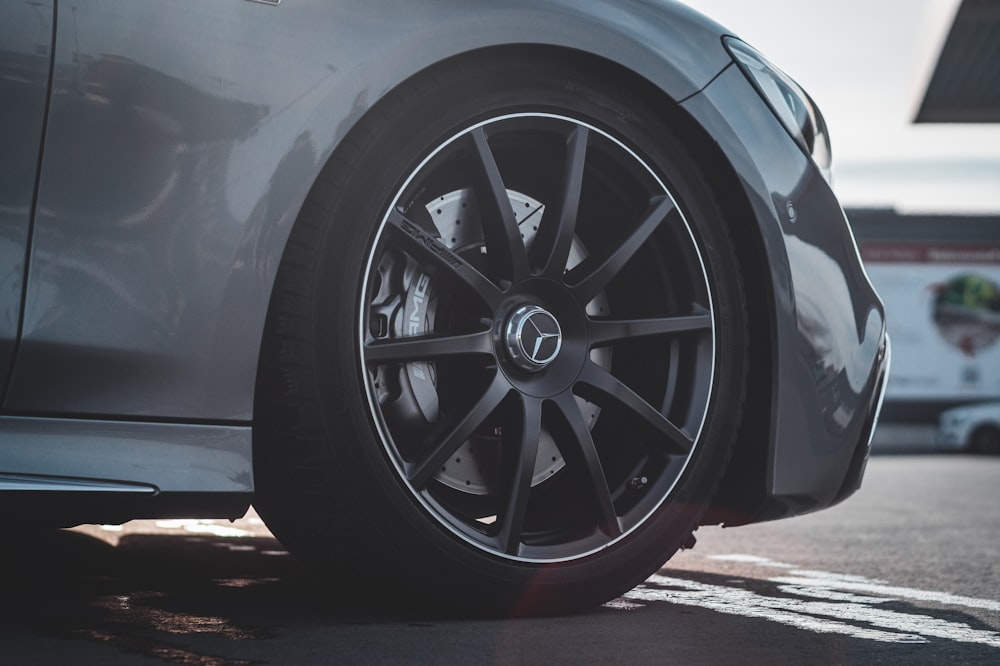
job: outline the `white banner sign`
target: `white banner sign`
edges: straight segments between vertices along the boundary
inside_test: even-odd
[[[867,272],[886,305],[888,330],[892,343],[892,366],[886,398],[909,400],[945,400],[994,398],[1000,396],[1000,245],[868,241],[862,244],[861,249]]]

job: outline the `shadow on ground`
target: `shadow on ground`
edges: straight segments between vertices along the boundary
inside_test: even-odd
[[[236,539],[203,535],[130,534],[121,537],[116,546],[85,534],[63,530],[17,533],[17,542],[6,544],[0,562],[3,573],[3,600],[0,604],[0,638],[30,635],[103,644],[119,651],[175,663],[224,666],[255,663],[248,659],[220,657],[210,651],[214,638],[224,643],[272,638],[276,628],[317,621],[334,625],[370,622],[401,622],[410,610],[387,603],[387,591],[339,587],[335,578],[322,582],[301,568],[273,538],[249,537]],[[201,637],[210,650],[205,655],[190,649],[191,639]]]

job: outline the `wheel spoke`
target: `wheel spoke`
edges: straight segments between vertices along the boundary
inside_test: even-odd
[[[473,433],[507,396],[511,389],[509,382],[504,378],[503,373],[497,372],[489,386],[479,399],[457,422],[436,430],[429,439],[429,452],[420,462],[407,464],[405,472],[409,481],[417,490],[425,488],[442,466]]]
[[[483,129],[478,128],[469,133],[474,154],[474,187],[477,197],[488,259],[494,279],[515,282],[527,277],[529,271],[527,254],[507,191]]]
[[[569,136],[567,142],[567,153],[558,205],[547,222],[543,222],[534,246],[540,252],[547,252],[548,256],[538,263],[543,266],[543,275],[558,277],[565,271],[574,236],[582,189],[587,146],[590,132],[586,127],[578,126]]]
[[[634,414],[660,434],[664,435],[669,443],[662,451],[668,455],[677,455],[690,453],[693,445],[693,438],[683,430],[677,427],[654,407],[605,369],[592,362],[587,362],[577,383],[584,385],[581,394],[590,394],[589,388],[614,401]]]
[[[676,209],[670,198],[665,196],[657,196],[652,198],[642,221],[638,226],[612,254],[603,260],[597,267],[593,268],[594,262],[586,260],[567,274],[567,281],[579,303],[587,304],[608,285],[649,238],[654,231],[672,212],[677,215]]]
[[[402,249],[419,261],[425,261],[439,268],[443,276],[453,279],[465,285],[493,309],[502,294],[497,286],[473,266],[460,256],[449,249],[438,239],[428,233],[397,210],[393,210],[388,217],[388,229],[393,232],[393,239],[400,244]]]
[[[425,336],[369,342],[365,348],[365,360],[371,364],[379,364],[431,360],[443,357],[472,354],[481,355],[494,355],[491,331],[487,330],[475,333],[437,336]]]
[[[501,526],[499,535],[500,547],[506,553],[516,555],[520,546],[536,460],[539,440],[541,432],[541,400],[523,395],[521,401],[522,410],[521,429],[516,445],[510,455],[509,477],[506,484],[507,490],[507,501],[500,516]]]
[[[572,441],[567,444],[575,448],[573,452],[568,451],[563,454],[579,456],[588,483],[592,492],[598,514],[600,530],[613,539],[622,533],[621,524],[615,509],[602,464],[592,437],[576,400],[571,393],[567,392],[557,397],[554,403],[559,410],[572,436]]]
[[[588,327],[589,342],[592,347],[599,347],[619,340],[650,336],[710,330],[712,325],[711,316],[705,308],[695,304],[691,314],[651,318],[624,320],[590,320]]]

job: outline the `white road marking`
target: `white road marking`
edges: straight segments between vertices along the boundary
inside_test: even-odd
[[[708,559],[723,561],[729,561],[753,564],[757,564],[761,566],[790,569],[795,567],[795,565],[774,561],[764,557],[742,554],[728,554],[724,555],[711,555]]]
[[[881,581],[863,581],[840,580],[812,575],[803,576],[804,573],[817,574],[823,572],[801,572],[795,571],[793,576],[771,578],[772,582],[797,586],[844,590],[869,594],[877,594],[892,598],[934,602],[947,605],[962,606],[1000,612],[1000,602],[986,599],[953,595],[948,593],[915,589],[888,585]]]
[[[655,574],[643,585],[627,593],[624,598],[635,601],[657,601],[704,607],[721,613],[763,619],[794,627],[819,633],[839,634],[883,642],[926,643],[923,637],[914,634],[906,635],[857,626],[821,617],[810,614],[808,604],[813,603],[795,599],[764,596],[744,589],[705,584]],[[662,587],[650,587],[651,583]]]
[[[800,570],[795,565],[774,561],[763,557],[740,554],[708,556],[712,560],[741,562],[774,568],[791,569],[789,577],[778,577],[768,579],[773,582],[797,586],[812,586],[821,588],[845,590],[870,594],[877,594],[887,597],[929,601],[949,605],[957,605],[1000,612],[1000,602],[993,600],[955,595],[947,593],[895,586],[890,585],[885,581],[852,575],[812,570]]]
[[[714,556],[710,559],[754,564],[767,568],[788,570],[788,575],[767,578],[783,596],[772,596],[737,587],[710,584],[657,574],[607,607],[627,610],[645,602],[663,602],[703,607],[723,613],[767,620],[809,631],[890,643],[927,643],[931,639],[942,639],[1000,648],[1000,633],[971,627],[965,623],[937,618],[931,615],[886,609],[879,605],[900,600],[914,600],[1000,612],[1000,602],[939,592],[894,586],[882,581],[847,574],[799,569],[794,565],[750,555],[735,554]]]

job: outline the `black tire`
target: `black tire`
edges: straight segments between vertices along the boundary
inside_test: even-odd
[[[689,539],[727,466],[747,384],[746,314],[735,250],[705,174],[665,112],[572,63],[506,54],[431,72],[384,99],[345,139],[313,188],[294,229],[276,281],[261,358],[255,429],[256,506],[267,524],[293,554],[323,571],[402,584],[418,596],[487,614],[566,612],[606,601],[641,582]]]
[[[996,455],[1000,454],[1000,429],[990,426],[982,426],[975,431],[970,438],[969,449],[971,452],[988,455]]]

